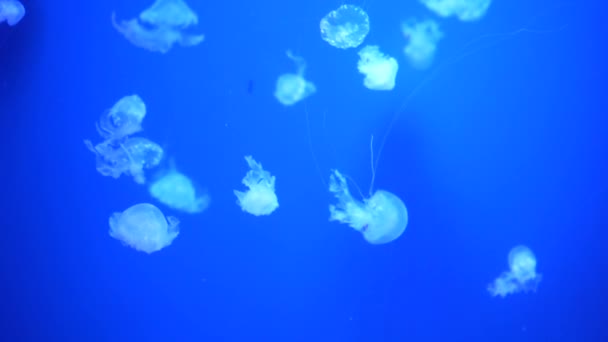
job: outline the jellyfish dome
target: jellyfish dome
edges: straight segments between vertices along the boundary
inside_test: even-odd
[[[142,203],[133,206],[121,213],[117,212],[112,215],[109,220],[110,229],[109,234],[114,238],[135,249],[149,254],[160,250],[165,247],[169,246],[179,233],[179,220],[171,216],[165,218],[163,214],[158,208],[151,204],[146,203]]]
[[[181,29],[190,27],[198,24],[198,15],[182,0],[157,0],[152,6],[140,13],[139,18],[142,22],[157,26],[168,26]]]
[[[510,270],[503,273],[488,286],[488,290],[491,295],[504,297],[509,294],[520,292],[535,291],[542,277],[542,275],[536,273],[536,258],[531,250],[527,246],[520,245],[511,249],[508,259]]]
[[[434,20],[426,20],[421,22],[410,22],[402,24],[402,31],[408,42],[408,43],[404,49],[404,52],[412,66],[417,69],[424,69],[430,66],[433,61],[438,41],[443,37],[443,33],[440,31],[439,26]]]
[[[287,73],[280,76],[277,80],[274,96],[282,104],[286,106],[290,106],[315,93],[316,89],[315,85],[311,82],[307,81],[303,76],[306,68],[306,64],[303,58],[293,55],[288,49],[287,54],[288,58],[292,59],[296,65],[297,69],[297,73]]]
[[[337,205],[330,205],[330,221],[336,221],[347,224],[352,228],[362,233],[363,237],[371,244],[383,244],[393,241],[403,234],[408,224],[408,213],[406,207],[399,197],[389,192],[382,190],[378,190],[369,198],[362,201],[355,200],[350,193],[345,177],[339,171],[335,170],[330,177],[329,191],[334,194],[338,201]]]
[[[536,259],[532,251],[528,247],[520,245],[513,248],[510,252],[508,257],[510,269],[512,274],[521,282],[525,282],[536,277]]]
[[[141,124],[146,114],[146,105],[138,95],[131,95],[122,98],[109,110],[104,113],[97,124],[97,128],[100,135],[106,139],[114,139],[118,140],[138,132],[142,130]]]
[[[237,198],[237,202],[244,211],[256,216],[269,215],[279,206],[277,197],[275,193],[275,177],[263,169],[261,164],[256,162],[251,156],[246,156],[245,159],[250,169],[241,182],[249,188],[245,192],[233,190]]]
[[[368,45],[359,51],[360,58],[358,64],[358,68],[359,72],[365,75],[364,84],[368,89],[375,90],[392,90],[395,86],[395,81],[398,68],[398,64],[395,58],[382,54],[377,46]]]
[[[358,47],[362,43],[369,32],[370,28],[369,17],[365,11],[360,7],[353,5],[346,4],[339,7],[339,8],[328,13],[320,22],[320,28],[322,39],[335,47],[343,49]]]
[[[175,170],[171,171],[152,183],[149,188],[150,194],[157,200],[173,209],[189,213],[199,213],[205,210],[209,206],[210,199],[208,194],[198,195],[191,180],[183,174]]]
[[[6,21],[8,25],[13,26],[17,24],[25,15],[25,9],[23,5],[19,1],[15,0],[0,0],[0,23]]]
[[[481,19],[487,11],[490,5],[492,0],[418,0],[430,10],[442,17],[449,17],[454,16],[463,21],[473,21]]]

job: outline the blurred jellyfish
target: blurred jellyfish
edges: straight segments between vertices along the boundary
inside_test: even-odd
[[[162,159],[163,151],[159,145],[145,138],[136,137],[134,138],[126,138],[120,141],[115,141],[107,140],[94,146],[89,140],[84,140],[85,144],[90,150],[96,154],[97,169],[102,175],[117,178],[122,174],[129,174],[134,178],[135,182],[141,184],[145,183],[144,169],[152,168],[158,165]]]
[[[320,29],[322,38],[332,46],[343,49],[358,47],[364,40],[370,29],[369,18],[366,12],[358,6],[345,4],[327,14],[320,22]]]
[[[258,163],[250,156],[244,156],[250,169],[241,182],[250,189],[244,192],[233,190],[238,199],[237,203],[241,206],[242,210],[256,216],[269,215],[279,206],[277,197],[275,193],[275,177],[271,175],[268,171],[263,170],[262,165]]]
[[[23,5],[19,1],[15,0],[0,0],[0,23],[6,21],[8,25],[13,26],[17,24],[25,15],[25,9]]]
[[[482,18],[485,14],[491,3],[491,0],[418,0],[430,10],[442,17],[456,16],[462,21],[474,21]]]
[[[510,252],[508,258],[510,271],[504,272],[492,283],[487,287],[491,295],[504,297],[509,294],[524,291],[535,291],[542,277],[541,275],[536,273],[536,258],[530,249],[522,244],[513,248]]]
[[[337,198],[338,202],[336,205],[330,205],[330,221],[336,221],[347,224],[352,228],[362,233],[363,237],[371,244],[382,244],[390,242],[402,235],[408,223],[408,213],[404,204],[398,197],[391,193],[383,190],[378,190],[369,198],[365,198],[361,201],[355,200],[350,193],[348,187],[345,177],[335,169],[330,177],[329,190]]]
[[[297,68],[297,73],[287,73],[280,76],[277,80],[274,96],[284,105],[288,106],[292,105],[316,92],[316,88],[314,84],[303,78],[306,67],[306,63],[302,57],[293,55],[289,49],[286,53],[289,58],[293,60]]]
[[[100,135],[105,139],[118,140],[138,132],[142,130],[141,124],[146,114],[146,106],[140,97],[136,95],[122,97],[110,110],[104,113],[97,124],[97,129]]]
[[[192,182],[188,177],[174,169],[172,169],[166,174],[151,184],[149,188],[150,194],[159,201],[173,209],[189,213],[198,213],[203,211],[208,207],[210,200],[209,196],[205,193],[201,195],[197,195],[195,188]]]
[[[367,88],[374,90],[392,90],[395,85],[395,80],[398,69],[398,64],[395,58],[385,55],[379,51],[378,46],[368,45],[359,51],[360,58],[358,64],[358,70],[365,75],[364,84]]]
[[[183,0],[157,0],[152,6],[142,12],[138,18],[117,22],[114,12],[112,15],[113,26],[133,44],[151,51],[165,53],[169,51],[175,43],[185,46],[196,46],[204,40],[204,35],[187,34],[183,31],[198,24],[198,17]]]
[[[431,65],[434,57],[438,41],[443,37],[443,33],[440,31],[439,26],[436,21],[430,20],[419,22],[413,22],[413,21],[402,24],[402,31],[408,42],[404,50],[406,55],[409,60],[412,67],[419,69],[425,69]]]
[[[163,214],[158,208],[151,204],[145,203],[141,203],[133,206],[121,213],[117,212],[112,215],[109,220],[110,230],[109,232],[110,236],[135,249],[149,254],[160,250],[165,247],[169,246],[179,233],[179,220],[171,216],[165,218]]]

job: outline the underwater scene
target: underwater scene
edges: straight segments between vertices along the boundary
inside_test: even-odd
[[[0,0],[0,156],[2,237],[0,243],[0,341],[143,341],[520,342],[608,342],[608,98],[607,93],[608,27],[602,2],[468,0],[248,1],[157,0],[64,1]]]

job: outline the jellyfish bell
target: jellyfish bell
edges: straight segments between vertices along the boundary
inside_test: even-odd
[[[493,0],[418,0],[430,10],[442,17],[449,17],[454,16],[463,21],[475,21],[481,19],[486,13],[492,1]]]
[[[109,110],[104,113],[97,124],[97,129],[100,135],[105,139],[111,139],[118,140],[143,130],[141,125],[146,113],[146,105],[138,95],[130,95],[122,98]]]
[[[315,93],[316,89],[315,85],[311,82],[306,80],[304,77],[306,67],[306,63],[302,57],[296,56],[288,50],[286,53],[288,57],[296,63],[297,73],[288,73],[280,75],[276,83],[274,95],[280,103],[286,106],[290,106]]]
[[[157,26],[168,26],[183,29],[198,24],[198,17],[196,13],[192,11],[185,1],[181,0],[157,0],[155,3],[141,13],[140,12],[139,19],[143,22]]]
[[[503,273],[490,284],[487,288],[491,295],[504,297],[513,293],[535,291],[543,276],[536,272],[536,259],[532,251],[526,246],[520,245],[511,249],[508,256],[510,270]]]
[[[156,180],[149,186],[149,192],[155,199],[173,209],[192,214],[204,211],[208,206],[211,198],[205,193],[198,193],[192,181],[186,176],[173,168]]]
[[[320,21],[320,30],[322,38],[331,45],[337,48],[345,49],[357,47],[363,42],[370,30],[369,17],[365,11],[360,7],[354,5],[344,4],[337,9],[330,12]]]
[[[17,24],[24,17],[25,13],[25,9],[23,5],[19,1],[15,0],[0,0],[0,23],[6,21],[9,26],[13,26]]]
[[[426,69],[432,64],[439,40],[443,39],[443,34],[437,22],[433,20],[420,21],[422,22],[410,21],[402,23],[402,32],[407,40],[407,44],[404,49],[404,52],[409,61],[411,66],[417,69]]]
[[[536,277],[536,259],[532,251],[528,247],[520,245],[513,248],[510,252],[508,256],[509,264],[512,274],[518,279],[523,282]]]
[[[277,209],[279,205],[275,190],[275,177],[263,169],[261,164],[256,162],[251,156],[246,156],[245,159],[250,169],[241,182],[248,187],[248,191],[243,191],[233,190],[237,198],[237,202],[242,210],[256,216],[269,215]]]
[[[386,55],[380,52],[378,46],[368,45],[359,51],[360,58],[358,64],[358,68],[359,72],[365,75],[364,84],[368,89],[375,90],[392,90],[395,86],[395,81],[398,68],[398,64],[395,58]]]

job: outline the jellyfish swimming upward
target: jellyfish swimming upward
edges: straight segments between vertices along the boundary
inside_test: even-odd
[[[320,21],[320,30],[322,38],[331,45],[337,48],[345,49],[358,47],[362,43],[369,32],[370,28],[369,17],[367,13],[360,7],[354,5],[344,4],[337,9],[330,12]]]
[[[542,275],[536,273],[536,258],[532,251],[526,246],[520,245],[511,249],[508,259],[510,271],[504,272],[488,286],[488,290],[492,296],[499,296],[504,297],[509,294],[520,292],[535,291],[542,277]]]
[[[173,169],[152,183],[149,188],[150,194],[159,201],[173,209],[188,213],[199,213],[205,210],[209,206],[210,198],[206,193],[198,194],[192,182],[188,177],[174,169]]]
[[[25,9],[23,5],[19,1],[15,0],[0,0],[0,23],[6,21],[8,25],[13,26],[17,24],[24,17],[25,13]]]
[[[365,198],[361,201],[354,199],[349,190],[345,177],[335,169],[330,177],[329,190],[337,199],[338,203],[329,207],[330,213],[330,221],[336,221],[347,224],[352,228],[360,232],[367,241],[372,244],[382,244],[390,242],[398,238],[405,230],[408,223],[408,212],[403,202],[395,195],[389,192],[382,190],[378,190],[369,198]]]
[[[395,86],[395,81],[398,68],[398,64],[395,58],[386,55],[380,52],[378,46],[368,45],[359,51],[360,58],[358,64],[358,68],[359,72],[365,75],[364,84],[368,89],[375,90],[392,90]]]
[[[241,191],[233,190],[237,198],[237,202],[244,211],[256,216],[269,215],[279,206],[277,197],[275,193],[275,177],[263,169],[261,164],[256,162],[251,156],[246,156],[245,159],[250,169],[241,182],[248,187],[248,191]]]
[[[283,74],[277,79],[274,96],[282,104],[286,106],[290,106],[315,93],[316,89],[315,85],[304,78],[304,74],[306,67],[306,63],[302,57],[293,55],[289,49],[286,53],[288,57],[296,63],[297,73],[289,73]]]

